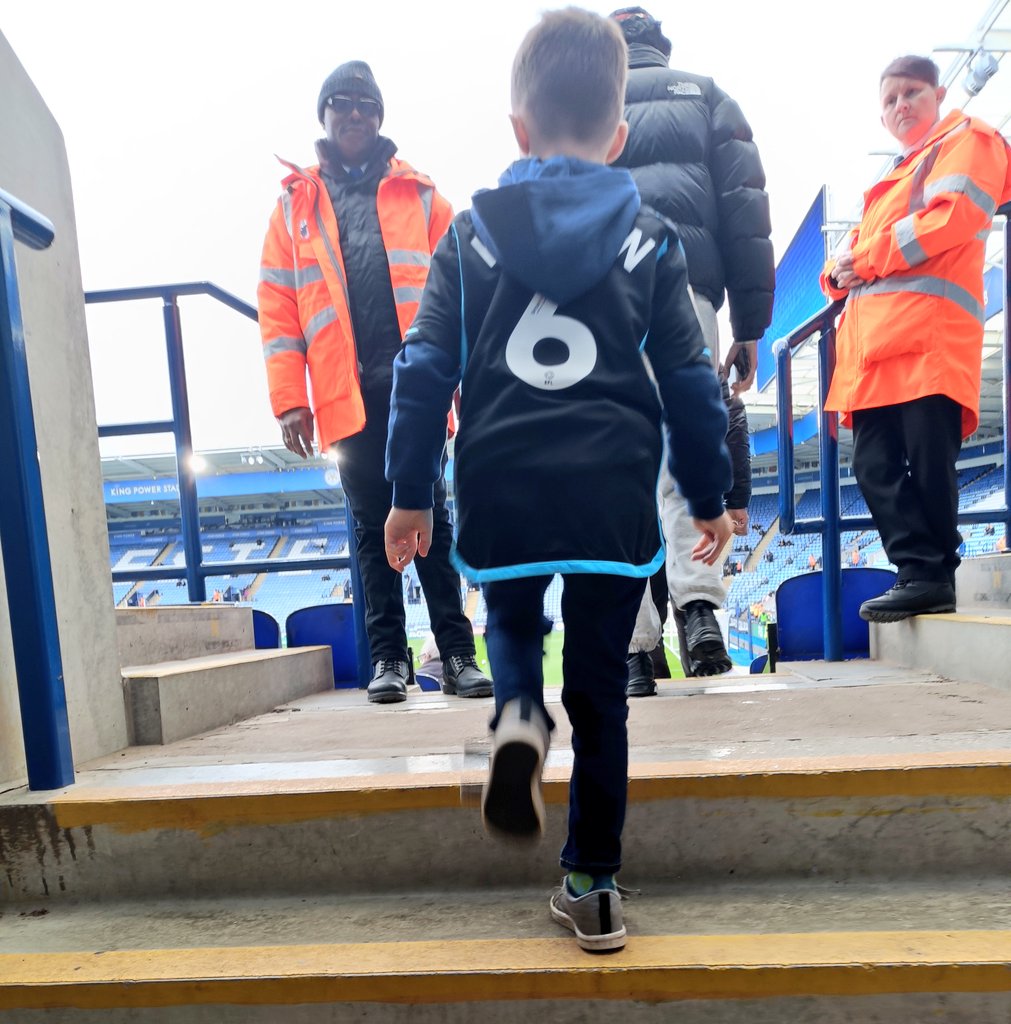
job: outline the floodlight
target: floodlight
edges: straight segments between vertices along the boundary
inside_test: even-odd
[[[966,91],[970,96],[976,96],[980,93],[987,82],[997,73],[999,66],[997,59],[990,53],[985,50],[979,50],[972,58],[963,84]]]
[[[203,473],[207,468],[207,460],[201,455],[197,453],[192,453],[189,460],[190,469],[191,469],[193,473]]]

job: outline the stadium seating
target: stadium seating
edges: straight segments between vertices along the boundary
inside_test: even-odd
[[[248,599],[255,609],[282,623],[301,607],[341,604],[350,599],[350,572],[345,569],[285,571],[260,575],[241,572],[242,562],[253,559],[345,556],[348,549],[346,529],[342,519],[305,524],[235,529],[208,529],[202,533],[204,560],[234,563],[236,573],[207,579],[207,593],[226,601]],[[770,618],[776,618],[775,591],[787,580],[820,568],[822,552],[820,534],[778,534],[778,494],[768,491],[754,495],[749,509],[750,527],[746,536],[735,538],[729,560],[731,567],[725,604],[733,624],[732,636],[747,639],[749,623],[760,605]],[[111,566],[150,566],[161,556],[161,562],[181,564],[184,556],[178,532],[114,531],[110,538]],[[998,507],[1003,499],[1003,467],[991,464],[963,468],[959,471],[960,507],[964,510]],[[891,568],[875,530],[847,531],[842,535],[842,567]],[[432,630],[427,604],[414,576],[409,571],[404,578],[406,623],[409,636],[424,636]],[[965,557],[1002,551],[1006,542],[1004,524],[963,526]],[[187,586],[172,581],[141,584],[128,600],[150,604],[187,604]],[[840,487],[840,506],[843,516],[868,516],[868,511],[857,486],[849,479]],[[820,489],[808,486],[798,497],[796,513],[798,520],[821,517]],[[560,625],[562,581],[556,576],[545,594],[545,614]],[[481,632],[487,624],[487,610],[480,590],[468,605],[476,628]],[[115,583],[112,594],[117,605],[134,589],[131,583]],[[755,551],[764,544],[761,556]]]

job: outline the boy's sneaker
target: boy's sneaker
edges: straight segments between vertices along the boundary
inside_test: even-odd
[[[541,774],[549,743],[549,730],[541,712],[530,699],[518,698],[506,703],[502,709],[494,732],[489,777],[482,794],[482,817],[486,830],[499,836],[519,840],[532,841],[539,838],[544,828],[545,812],[541,788]]]
[[[559,890],[550,899],[550,909],[553,919],[573,932],[580,947],[589,952],[602,953],[615,952],[625,947],[626,937],[620,894],[615,889],[607,888],[593,889],[584,895],[575,897],[570,891],[565,877]]]
[[[445,661],[443,670],[442,691],[448,695],[457,695],[464,698],[474,698],[491,697],[493,693],[493,683],[481,672],[474,655],[452,655]]]

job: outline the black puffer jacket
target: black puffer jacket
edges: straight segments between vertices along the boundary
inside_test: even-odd
[[[630,69],[626,94],[626,117],[630,127],[628,144],[616,165],[627,167],[632,173],[644,202],[675,223],[684,245],[691,286],[719,309],[728,292],[733,337],[738,341],[759,339],[771,321],[775,276],[768,197],[765,191],[765,175],[751,129],[737,104],[708,78],[670,69],[662,53],[652,46],[634,43],[630,45]]]

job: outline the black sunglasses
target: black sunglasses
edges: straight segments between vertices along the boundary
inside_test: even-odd
[[[381,106],[376,100],[363,97],[354,98],[342,95],[332,95],[326,101],[326,105],[330,107],[336,114],[345,116],[351,113],[356,108],[363,117],[379,117]]]

